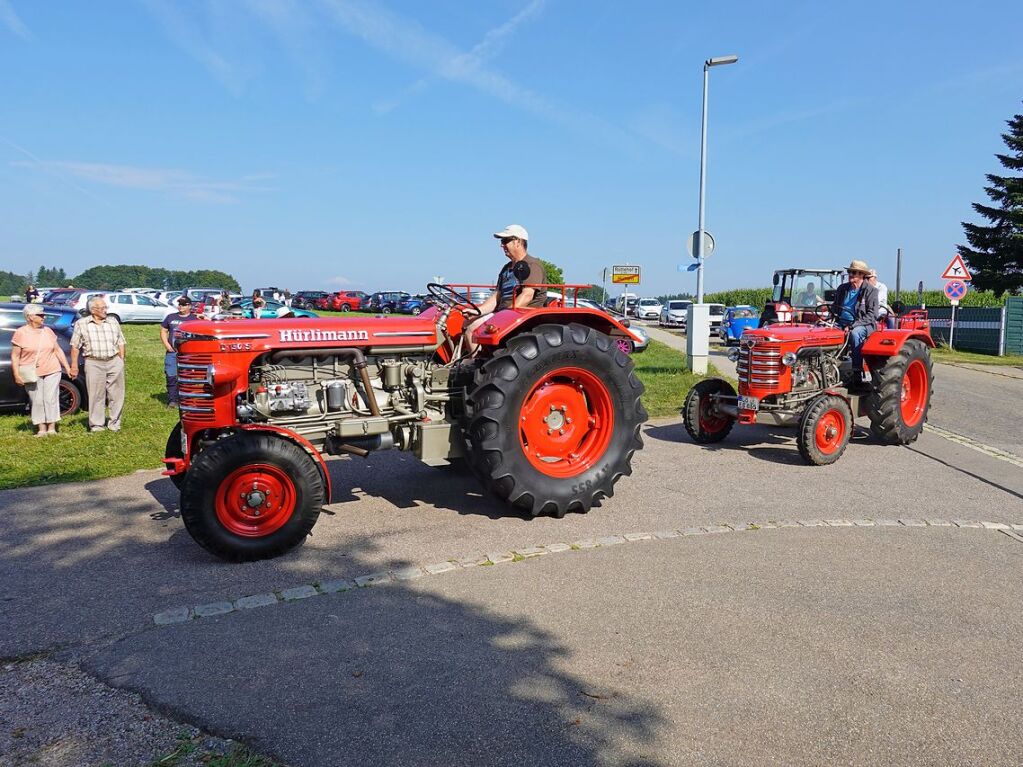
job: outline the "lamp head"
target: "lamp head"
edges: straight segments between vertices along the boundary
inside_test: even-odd
[[[715,57],[707,59],[705,62],[705,67],[711,67],[736,63],[738,60],[738,55],[726,55],[728,56]]]

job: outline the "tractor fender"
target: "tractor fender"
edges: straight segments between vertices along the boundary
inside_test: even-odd
[[[266,431],[277,434],[289,440],[303,448],[314,458],[320,471],[325,487],[325,497],[328,503],[332,496],[332,491],[329,473],[324,458],[308,440],[293,431],[277,426],[262,424],[245,424],[236,426],[240,430],[250,432]]]
[[[595,310],[584,308],[562,308],[553,306],[540,309],[508,309],[497,312],[485,323],[474,332],[475,341],[483,346],[498,347],[504,343],[511,337],[545,323],[565,324],[574,323],[585,325],[608,335],[624,336],[635,341],[640,341],[629,329],[613,318]]]
[[[862,350],[863,356],[888,357],[898,354],[907,340],[914,339],[922,341],[929,347],[933,348],[935,344],[928,333],[915,330],[880,329],[870,334],[864,343]]]

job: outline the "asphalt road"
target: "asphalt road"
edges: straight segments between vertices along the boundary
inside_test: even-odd
[[[929,432],[909,448],[888,447],[858,438],[834,467],[803,466],[790,433],[758,427],[735,430],[724,443],[708,448],[691,443],[675,419],[646,425],[643,449],[611,499],[588,514],[525,521],[482,494],[471,476],[425,466],[400,452],[330,462],[335,497],[304,547],[278,560],[242,565],[224,565],[198,548],[182,528],[173,485],[154,471],[98,482],[0,492],[0,658],[46,653],[80,664],[107,684],[141,692],[153,707],[297,765],[352,764],[898,764],[1017,764],[1020,673],[1013,659],[1023,637],[1019,613],[1023,533],[964,526],[786,527],[588,547],[609,536],[787,519],[931,519],[1023,524],[1023,471],[1014,463]],[[380,572],[574,541],[584,548],[504,564],[476,567],[166,626],[153,623],[157,613]],[[1011,449],[1016,424],[994,413],[991,432],[972,432]],[[1009,394],[1020,401],[1023,381],[1008,379]],[[943,365],[934,391],[945,387]]]

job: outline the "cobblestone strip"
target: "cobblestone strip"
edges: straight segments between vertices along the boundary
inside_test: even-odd
[[[488,566],[519,562],[544,555],[585,550],[646,541],[789,528],[922,527],[946,527],[1001,532],[1023,543],[1023,525],[971,520],[953,520],[905,518],[901,519],[857,519],[772,520],[759,522],[735,522],[652,532],[636,532],[575,541],[527,547],[505,552],[496,552],[372,573],[349,579],[334,579],[305,584],[269,593],[246,596],[232,601],[220,601],[189,607],[177,607],[163,611],[153,616],[154,624],[163,626],[300,600],[315,596],[345,592],[438,575],[471,567]]]
[[[955,443],[1007,462],[1018,467],[1023,467],[1023,458],[1012,453],[993,447],[946,429],[929,424],[924,424],[924,430],[935,434],[945,439]]]

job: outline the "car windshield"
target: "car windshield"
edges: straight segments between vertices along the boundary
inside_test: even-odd
[[[744,319],[757,317],[758,315],[756,311],[750,308],[737,308],[732,311],[733,318],[738,319]]]
[[[644,306],[652,306],[659,305],[659,302],[655,299],[642,299],[639,301],[639,305]]]
[[[821,274],[806,273],[798,273],[786,279],[786,284],[791,278],[791,285],[787,284],[784,287],[787,295],[791,296],[791,304],[796,307],[811,308],[826,302],[824,295],[826,291],[836,290],[843,280],[842,275],[825,273]]]
[[[683,301],[669,301],[668,306],[669,310],[683,310],[687,309],[691,302]]]
[[[722,316],[725,311],[725,307],[722,305],[718,305],[710,304],[709,314],[712,316]]]

